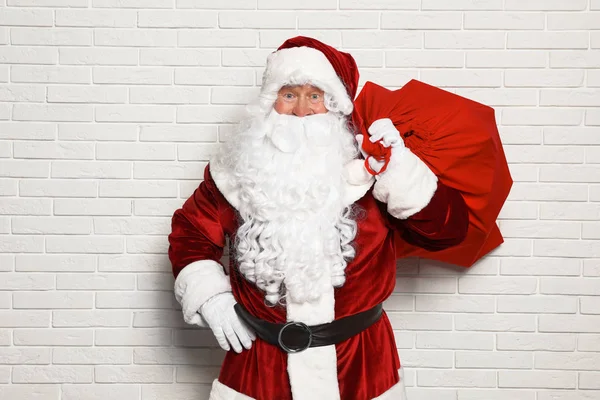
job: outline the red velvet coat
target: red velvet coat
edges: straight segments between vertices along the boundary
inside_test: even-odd
[[[358,232],[354,242],[356,256],[346,267],[346,281],[343,287],[335,289],[335,319],[345,317],[371,308],[387,299],[395,288],[396,266],[393,232],[398,230],[407,242],[432,250],[439,250],[460,243],[466,235],[468,220],[466,206],[460,193],[438,182],[437,190],[428,205],[418,213],[404,220],[395,219],[386,210],[386,205],[377,201],[370,190],[355,203],[364,211],[358,221]],[[207,167],[203,181],[193,194],[173,216],[169,253],[175,277],[186,265],[198,260],[213,260],[218,262],[222,257],[227,236],[234,239],[238,225],[238,213],[218,189]],[[398,382],[400,363],[391,325],[385,313],[380,320],[362,333],[336,346],[338,380],[341,399],[366,400],[380,396]],[[263,400],[292,400],[287,369],[287,355],[276,347],[257,339],[251,349],[238,354],[232,351],[227,353],[219,375],[219,381],[230,388],[253,398]],[[286,309],[280,306],[272,308],[265,305],[263,292],[241,276],[234,262],[230,262],[230,280],[235,298],[255,316],[271,322],[286,323]]]

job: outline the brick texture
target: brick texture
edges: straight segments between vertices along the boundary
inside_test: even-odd
[[[515,184],[498,221],[506,242],[470,270],[422,260],[405,260],[399,263],[396,292],[385,304],[404,365],[409,399],[462,400],[600,400],[600,75],[600,0],[311,0],[286,2],[271,0],[0,0],[0,399],[73,400],[125,399],[129,400],[206,399],[224,355],[209,330],[188,329],[172,293],[173,280],[166,252],[171,215],[196,188],[209,158],[239,119],[244,105],[257,94],[266,57],[286,38],[297,35],[313,36],[356,56],[363,85],[368,80],[396,89],[416,78],[493,107]]]

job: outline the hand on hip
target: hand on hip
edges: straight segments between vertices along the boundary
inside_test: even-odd
[[[243,348],[250,349],[256,337],[254,333],[241,321],[235,312],[234,307],[236,301],[232,293],[228,292],[216,295],[204,303],[199,311],[208,324],[219,344],[224,350],[228,351],[232,348],[236,353],[241,353]]]

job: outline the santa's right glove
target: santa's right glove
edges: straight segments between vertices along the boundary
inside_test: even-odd
[[[205,302],[202,306],[199,311],[211,329],[221,348],[228,351],[232,348],[235,352],[240,353],[243,351],[242,344],[245,349],[251,349],[252,343],[256,338],[255,334],[240,320],[234,309],[236,302],[235,298],[231,292],[226,292],[214,296]]]

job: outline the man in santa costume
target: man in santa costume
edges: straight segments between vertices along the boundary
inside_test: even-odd
[[[244,400],[336,400],[405,399],[405,391],[400,372],[400,363],[391,325],[381,305],[391,295],[396,281],[395,235],[399,234],[406,242],[436,251],[461,243],[468,227],[467,209],[460,193],[442,184],[425,164],[404,145],[403,139],[389,119],[376,120],[369,128],[370,137],[357,136],[353,126],[353,103],[358,83],[358,69],[352,56],[308,37],[291,38],[268,57],[259,98],[248,106],[250,116],[207,166],[202,183],[173,217],[169,253],[175,277],[175,294],[187,323],[211,328],[220,346],[227,351],[218,380],[214,380],[210,399]],[[392,148],[389,164],[359,150],[364,139]],[[228,237],[230,241],[228,271],[220,263]]]

